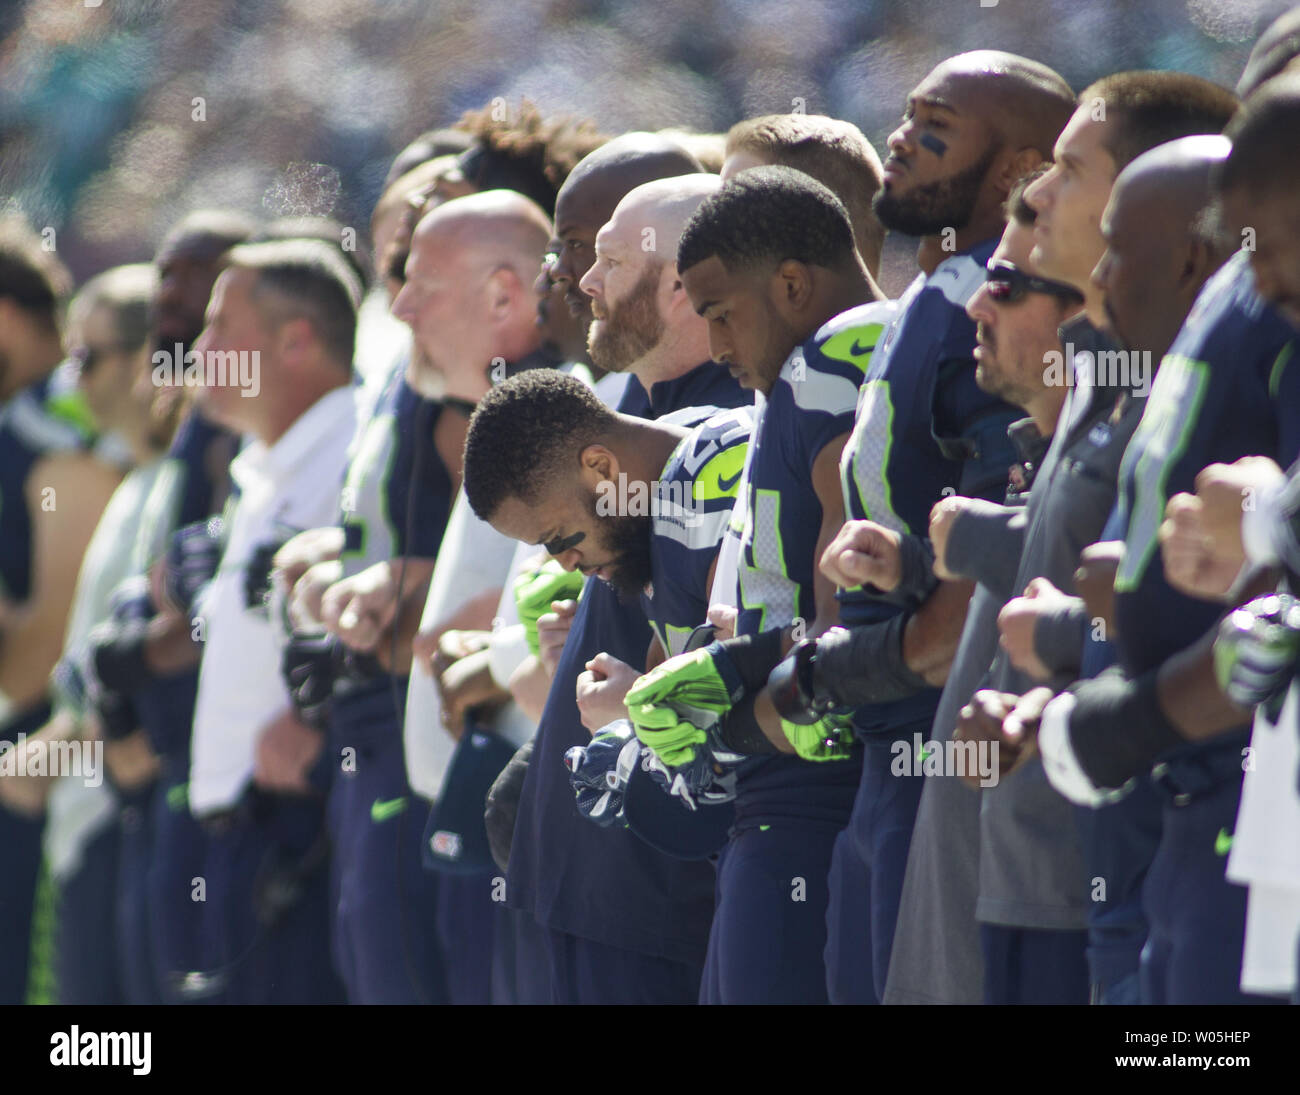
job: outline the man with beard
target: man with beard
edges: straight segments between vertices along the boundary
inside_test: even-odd
[[[1143,877],[1159,836],[1159,793],[1146,786],[1118,808],[1082,817],[1049,786],[1037,760],[981,794],[978,919],[985,953],[985,998],[991,1002],[1084,1001],[1078,974],[1087,971],[1097,1000],[1131,999],[1137,988],[1137,962],[1147,931],[1141,908]],[[1081,92],[1078,107],[1058,139],[1054,165],[1026,191],[1026,201],[1037,211],[1033,258],[1046,273],[1084,292],[1085,314],[1064,325],[1062,341],[1088,373],[1071,394],[1063,421],[1064,437],[1127,389],[1118,418],[1100,424],[1114,440],[1085,455],[1089,440],[1069,441],[1073,456],[1095,467],[1094,485],[1109,482],[1117,467],[1109,462],[1132,433],[1134,397],[1149,393],[1153,369],[1177,329],[1178,308],[1190,308],[1191,295],[1178,299],[1168,271],[1140,283],[1152,299],[1145,305],[1139,295],[1136,310],[1165,324],[1160,341],[1119,348],[1108,330],[1102,291],[1092,273],[1107,246],[1099,225],[1118,170],[1143,151],[1185,135],[1219,132],[1236,107],[1229,91],[1197,77],[1172,72],[1131,72],[1107,77]],[[1047,525],[1031,549],[1047,566],[1026,570],[1016,593],[1022,593],[1031,577],[1047,577],[1068,585],[1073,576],[1074,546],[1088,524],[1086,493],[1078,491],[1070,522]],[[993,669],[993,680],[1017,681],[1010,691],[1021,691],[1031,683],[999,656]],[[1165,239],[1186,243],[1188,232],[1169,225],[1156,253],[1172,251]],[[1074,384],[1073,361],[1063,359],[1055,370],[1059,382]],[[1106,901],[1096,900],[1090,879],[1107,878]],[[1062,972],[1052,981],[1042,981],[1033,970],[1054,965]],[[1103,521],[1092,525],[1093,540],[1113,540]],[[961,540],[963,515],[957,514],[950,530]],[[1182,205],[1171,197],[1169,212],[1175,216]],[[964,735],[983,723],[968,721]],[[1190,281],[1209,276],[1200,268]],[[1164,223],[1148,219],[1153,231]],[[1057,553],[1070,554],[1068,567]]]
[[[621,697],[638,665],[645,665],[652,632],[642,608],[625,602],[604,582],[588,579],[556,670],[523,784],[507,874],[507,902],[541,925],[537,937],[517,937],[522,999],[531,1002],[690,1002],[696,999],[712,904],[712,871],[706,864],[678,861],[656,851],[627,831],[597,829],[578,815],[563,758],[569,748],[589,741],[576,700],[581,675],[586,710],[622,712]],[[715,176],[690,174],[641,185],[627,193],[595,240],[596,261],[582,279],[582,288],[594,299],[589,351],[597,367],[631,373],[639,382],[637,405],[625,400],[620,410],[654,419],[684,408],[735,407],[747,401],[744,391],[707,360],[707,330],[690,306],[672,259],[684,224],[705,196],[720,185]],[[566,539],[547,543],[554,555],[579,547],[566,530]],[[616,184],[613,175],[600,188]]]
[[[859,775],[858,756],[826,743],[839,726],[799,726],[778,720],[769,745],[754,705],[762,683],[791,642],[826,629],[837,616],[833,586],[816,574],[816,559],[844,520],[837,462],[851,428],[858,387],[894,309],[880,300],[856,249],[848,212],[834,194],[806,174],[787,167],[756,167],[737,174],[699,208],[684,234],[677,256],[692,304],[708,325],[711,356],[764,398],[744,472],[748,495],[739,543],[737,638],[670,659],[637,681],[625,702],[639,739],[694,792],[709,792],[715,766],[735,777],[736,822],[719,859],[716,908],[701,996],[703,1003],[825,1003],[825,880],[835,838],[849,818]],[[694,725],[702,712],[682,714],[695,701],[717,713],[712,727]],[[742,756],[779,751],[799,756]]]
[[[124,957],[124,991],[129,1002],[178,1002],[186,974],[202,966],[198,939],[200,906],[189,898],[190,880],[202,870],[208,839],[188,808],[191,730],[202,646],[195,640],[191,601],[201,584],[215,572],[222,536],[219,523],[208,520],[221,511],[229,491],[228,468],[238,437],[190,407],[183,387],[164,385],[156,392],[156,415],[184,414],[142,511],[131,577],[117,596],[113,621],[97,630],[93,658],[95,703],[107,737],[106,755],[119,752],[123,759],[115,774],[123,800],[119,940]],[[250,220],[226,211],[200,210],[188,215],[167,232],[154,260],[159,277],[153,312],[155,363],[180,363],[200,333],[211,289],[228,248],[249,239],[256,227]],[[183,528],[169,580],[151,583],[147,577]]]
[[[1019,735],[1037,724],[1037,743],[1051,783],[1073,801],[1092,806],[1109,800],[1135,776],[1150,769],[1165,802],[1160,842],[1147,876],[1142,900],[1151,931],[1142,959],[1142,1000],[1154,1003],[1254,1002],[1249,989],[1275,990],[1256,965],[1242,984],[1246,894],[1226,879],[1224,858],[1234,852],[1244,771],[1260,763],[1246,748],[1248,707],[1226,703],[1206,669],[1223,604],[1203,599],[1210,594],[1241,596],[1263,591],[1235,577],[1241,560],[1214,560],[1198,573],[1176,535],[1194,504],[1178,495],[1223,473],[1206,467],[1264,454],[1281,467],[1293,461],[1299,448],[1294,262],[1279,261],[1293,241],[1294,170],[1276,154],[1295,125],[1300,94],[1293,79],[1283,79],[1251,96],[1225,132],[1234,145],[1213,183],[1232,242],[1248,227],[1258,249],[1233,255],[1203,289],[1164,361],[1121,470],[1120,533],[1126,537],[1113,597],[1118,666],[1094,680],[1079,682],[1054,699],[1047,688],[1027,694],[1012,715]],[[1248,640],[1253,616],[1266,623],[1270,610],[1256,601],[1224,628],[1226,645]],[[1227,486],[1236,493],[1238,518],[1245,506],[1240,480]],[[1240,701],[1242,679],[1233,672],[1227,679]],[[1168,543],[1163,556],[1155,541],[1162,534]],[[1259,830],[1247,831],[1258,850]],[[1267,500],[1247,492],[1253,506]],[[1187,528],[1203,544],[1203,530]]]
[[[61,393],[56,367],[63,356],[60,312],[72,280],[62,265],[26,227],[14,222],[0,226],[0,743],[7,744],[42,727],[50,715],[48,679],[61,650],[78,570],[97,521],[119,479],[119,473],[87,451],[91,442],[84,406],[73,393]],[[0,806],[0,931],[7,943],[0,958],[0,1003],[22,1004],[26,991],[34,896],[40,864],[42,817],[22,816]]]
[[[640,598],[656,634],[650,660],[682,652],[693,629],[705,620],[720,540],[729,519],[753,421],[748,408],[719,411],[689,430],[681,424],[703,413],[696,407],[653,422],[610,410],[581,382],[555,373],[534,373],[499,386],[478,406],[466,445],[466,494],[478,514],[506,534],[524,542],[544,546],[564,569],[595,575],[614,589],[624,603]],[[590,661],[578,687],[592,692],[595,681],[612,676],[615,659],[605,652]],[[601,727],[595,720],[584,713],[584,722],[593,732]],[[626,743],[628,735],[607,734],[609,742]],[[531,469],[526,480],[514,473],[520,467]]]

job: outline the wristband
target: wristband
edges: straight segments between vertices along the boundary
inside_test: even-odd
[[[840,627],[832,628],[817,639],[817,654],[812,663],[812,697],[822,711],[898,701],[934,687],[907,666],[903,653],[903,637],[909,615],[899,612],[888,620],[847,629]]]
[[[772,670],[782,659],[783,634],[781,629],[773,629],[757,634],[739,636],[710,645],[720,649],[738,674],[741,687],[747,693],[757,692],[764,687]]]
[[[763,731],[754,714],[755,695],[747,695],[740,700],[723,719],[717,728],[716,734],[720,744],[729,752],[746,755],[771,755],[781,753]]]
[[[1076,700],[1069,719],[1070,744],[1080,767],[1097,787],[1115,789],[1149,769],[1160,754],[1186,741],[1164,714],[1158,700],[1157,671],[1153,670],[1135,679],[1126,678],[1118,671],[1109,671],[1095,679],[1079,682],[1070,689]]]
[[[122,694],[129,694],[144,686],[151,679],[152,674],[146,662],[145,649],[148,628],[137,624],[126,628],[120,629],[93,647],[91,661],[97,680],[103,688]]]

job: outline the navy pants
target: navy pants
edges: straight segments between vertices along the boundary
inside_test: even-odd
[[[493,897],[501,891],[496,882],[502,873],[493,866],[486,871],[462,874],[439,873],[436,924],[444,963],[449,1003],[486,1004],[492,1002],[494,944],[508,913],[504,901]]]
[[[697,1000],[700,990],[701,971],[699,966],[611,946],[555,930],[548,930],[552,1003],[595,1005],[620,1004],[691,1004]]]
[[[70,875],[59,882],[55,926],[55,963],[58,1003],[66,1005],[117,1005],[126,1002],[119,980],[116,909],[119,856],[121,834],[115,819],[110,819],[103,829],[92,838],[82,850],[80,863]]]
[[[927,720],[894,733],[865,737],[862,779],[849,823],[836,840],[830,869],[825,963],[829,1001],[836,1004],[876,1004],[883,998],[912,834],[924,783],[924,776],[892,773],[896,736],[910,742],[913,732],[927,736],[931,725]]]
[[[831,822],[774,818],[770,824],[739,826],[718,857],[715,910],[699,1001],[706,1004],[772,1004],[827,1003],[825,961],[828,881],[834,844],[841,827]]]
[[[187,973],[204,967],[200,934],[203,903],[197,900],[196,880],[203,876],[207,851],[207,836],[200,823],[191,814],[188,801],[188,757],[180,759],[164,758],[162,775],[151,808],[152,855],[147,870],[146,889],[151,933],[150,948],[162,998],[167,1003],[185,1002],[177,988]]]
[[[23,1004],[26,994],[33,907],[42,854],[41,839],[45,818],[27,819],[0,807],[0,937],[9,942],[0,949],[0,1005]]]
[[[1145,1004],[1216,1004],[1277,1002],[1265,997],[1243,994],[1239,986],[1245,927],[1247,888],[1230,883],[1225,876],[1229,839],[1235,828],[1242,783],[1239,775],[1179,806],[1171,799],[1164,809],[1162,838],[1146,878],[1143,899],[1150,932],[1141,957],[1141,1002]]]
[[[389,734],[368,739],[343,725],[333,728],[334,756],[344,744],[356,749],[355,771],[335,772],[329,794],[328,811],[332,846],[333,952],[351,1004],[407,1004],[456,1002],[449,999],[437,931],[438,897],[444,880],[422,869],[420,844],[425,818],[407,784],[400,736],[395,721]]]
[[[1033,929],[980,923],[980,932],[984,963],[984,1003],[1022,1005],[1087,1004],[1090,998],[1090,981],[1086,954],[1088,931]]]
[[[153,834],[151,815],[160,784],[156,782],[149,787],[129,793],[119,792],[122,802],[119,815],[120,847],[118,869],[116,913],[120,979],[126,1003],[140,1005],[160,1004],[163,1000],[162,983],[155,968],[148,891],[149,874],[153,856]]]
[[[330,951],[329,869],[325,858],[308,867],[325,823],[322,804],[313,798],[250,792],[252,802],[210,826],[204,877],[206,886],[201,929],[205,971],[217,974],[224,986],[220,1002],[239,1004],[343,1003],[343,988],[333,968]],[[270,924],[260,918],[270,909],[267,894],[293,895]],[[289,890],[275,879],[292,879]]]
[[[552,1001],[550,931],[537,923],[532,913],[526,910],[510,908],[507,912],[508,921],[501,933],[509,936],[509,944],[494,951],[494,1002],[531,1005],[548,1004]]]

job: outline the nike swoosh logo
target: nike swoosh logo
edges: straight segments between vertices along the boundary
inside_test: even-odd
[[[404,811],[407,805],[407,798],[403,796],[385,801],[378,799],[371,805],[371,821],[377,823],[381,823],[398,815]]]
[[[852,356],[861,356],[873,353],[876,348],[875,344],[866,347],[862,346],[859,340],[856,337],[849,351]]]
[[[730,492],[735,486],[743,473],[743,469],[730,478],[725,478],[721,475],[718,476],[718,487],[721,492],[726,493]]]
[[[1215,840],[1215,854],[1221,857],[1226,856],[1229,852],[1233,843],[1233,834],[1228,833],[1226,829],[1221,828]]]

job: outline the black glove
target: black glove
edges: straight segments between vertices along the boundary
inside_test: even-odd
[[[246,608],[254,610],[265,610],[270,595],[271,573],[274,557],[288,540],[280,540],[261,544],[254,549],[245,568],[244,594]]]
[[[371,655],[351,650],[330,634],[306,635],[294,632],[282,655],[281,672],[289,690],[295,711],[304,722],[320,731],[326,729],[336,682],[357,682],[371,680],[383,673],[378,661]]]
[[[177,604],[187,616],[192,613],[195,599],[200,589],[216,574],[225,544],[225,527],[222,517],[213,517],[178,528],[172,535],[166,556],[164,584],[168,598]]]

